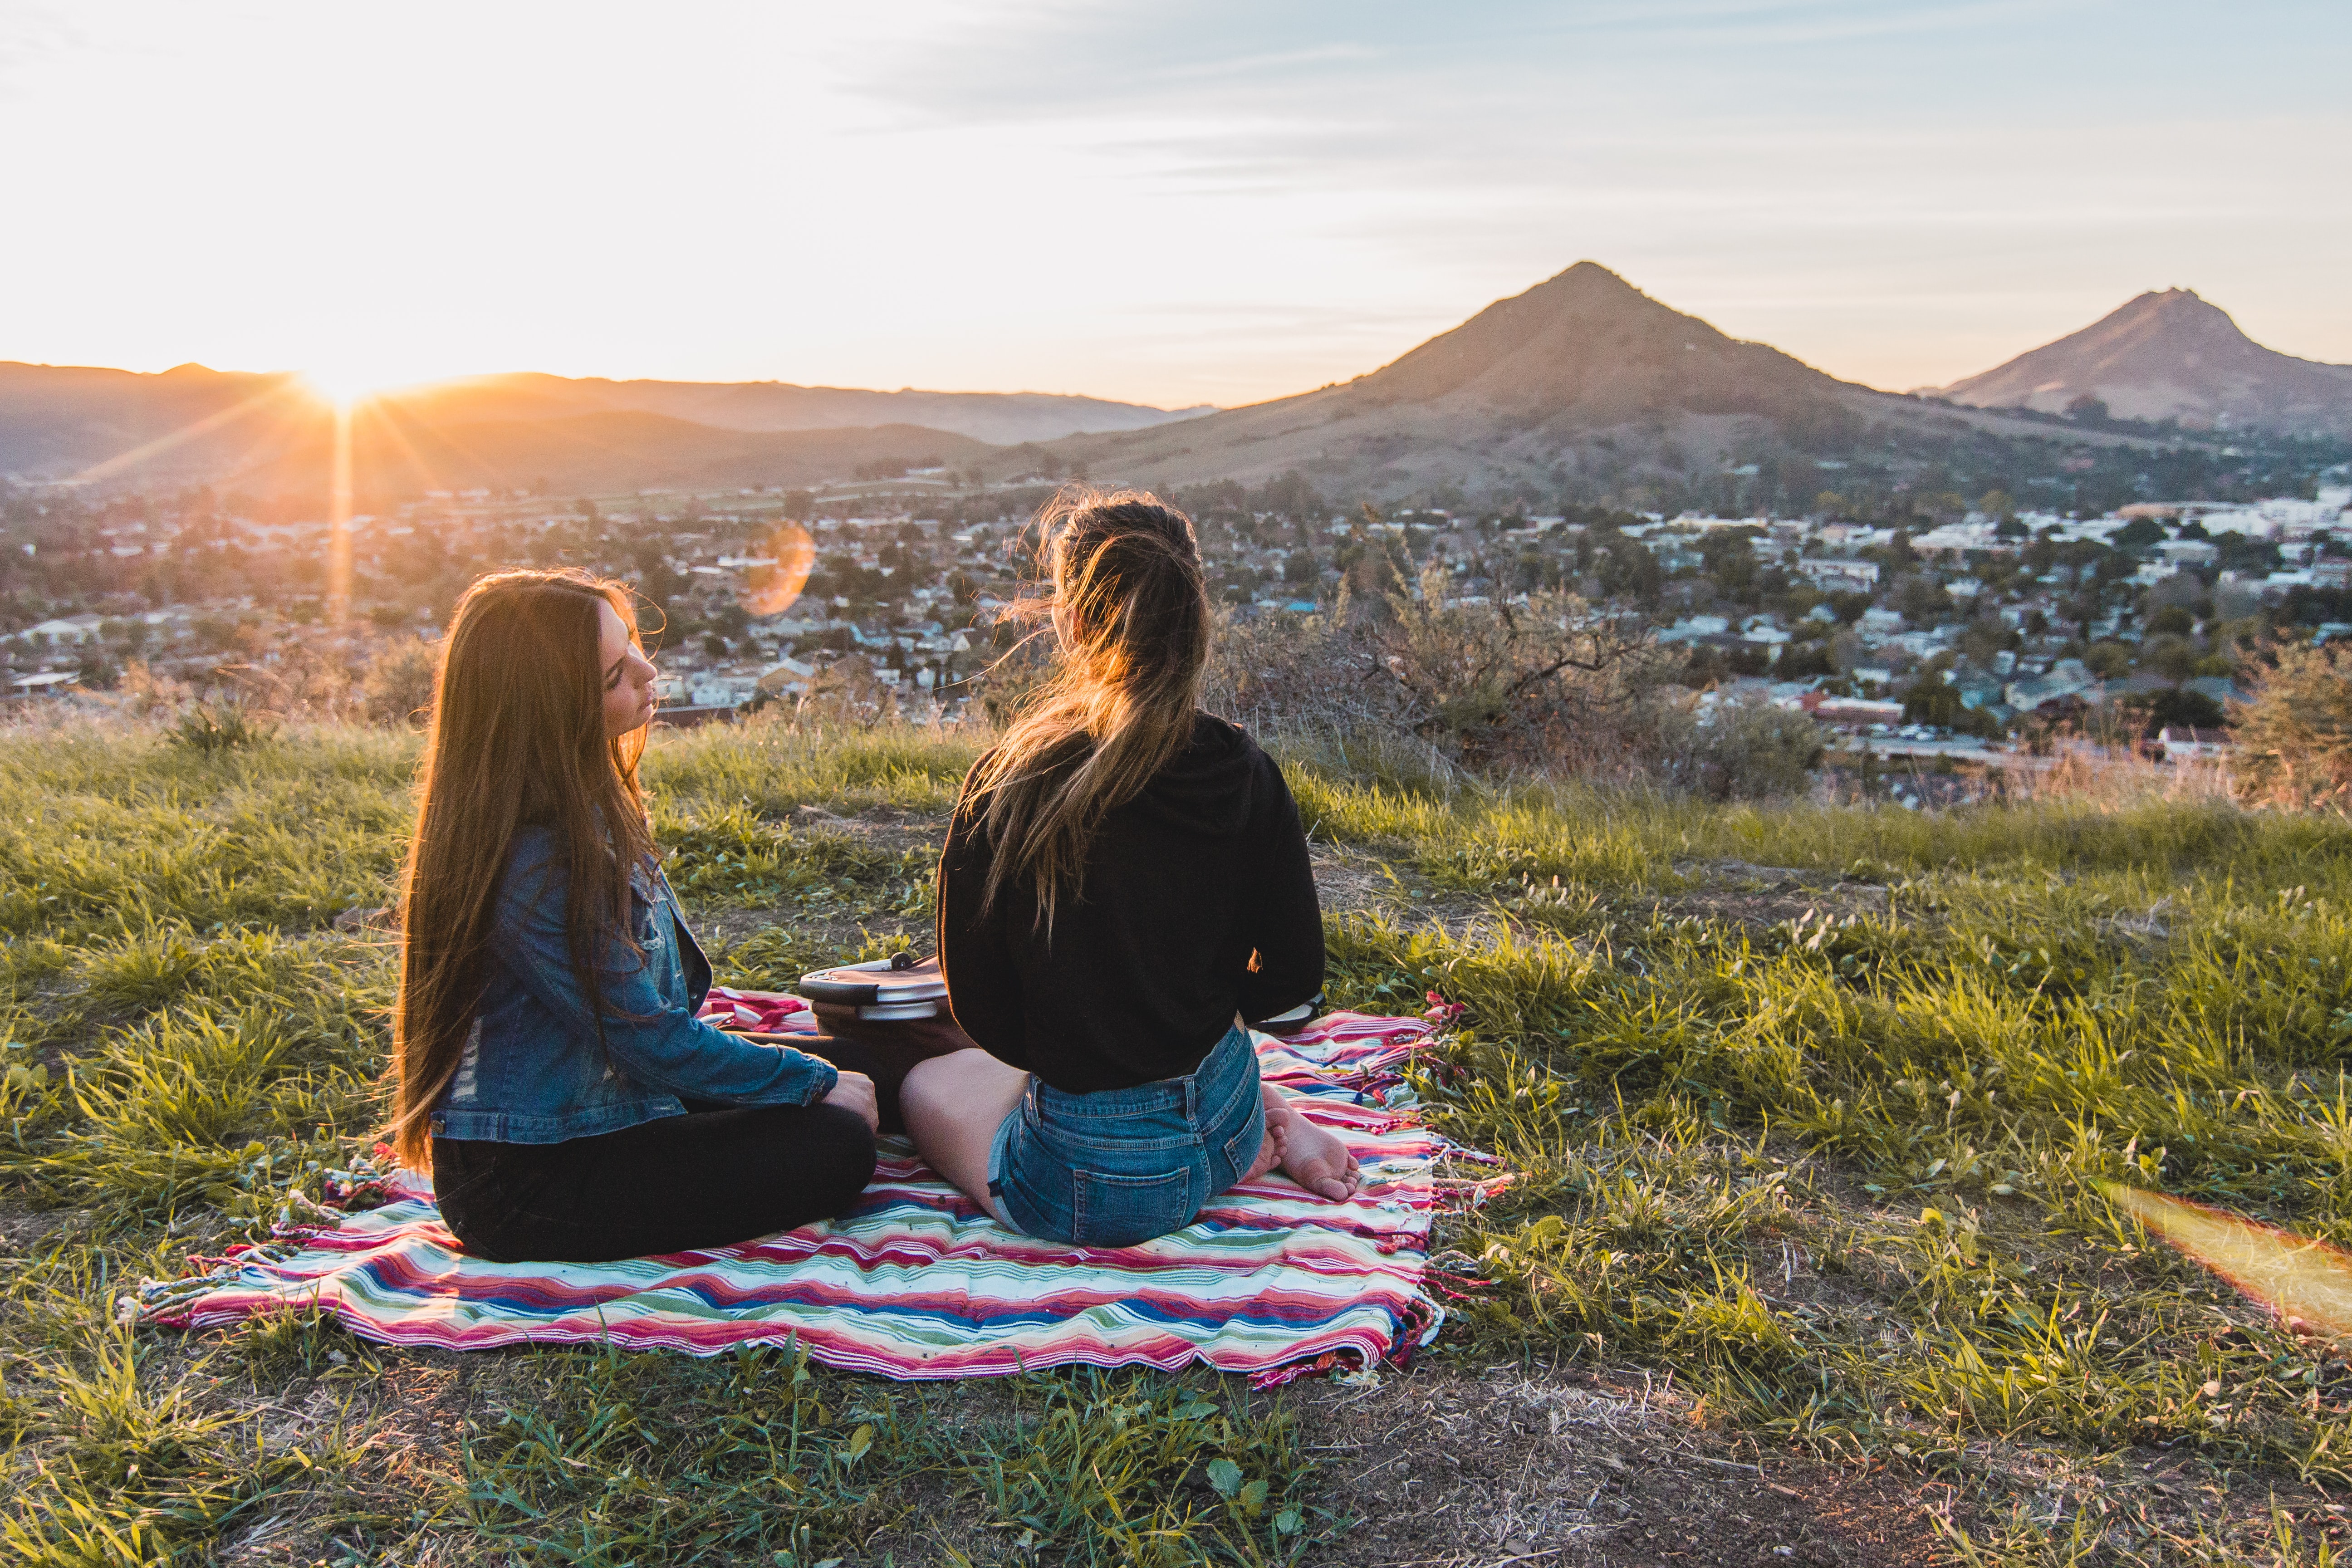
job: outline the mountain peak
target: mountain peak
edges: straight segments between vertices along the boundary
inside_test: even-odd
[[[1608,424],[1677,411],[1711,414],[1782,414],[1795,404],[1833,395],[1840,384],[1775,350],[1733,340],[1706,322],[1654,300],[1604,266],[1587,258],[1519,294],[1500,300],[1341,391],[1351,401],[1376,405],[1462,403],[1482,407],[1539,410],[1549,416],[1583,425]]]
[[[2352,431],[2352,368],[2317,363],[2274,352],[2249,339],[2226,311],[2186,288],[2145,291],[2084,329],[2029,352],[1994,369],[1939,389],[1942,396],[1982,406],[2021,406],[2058,413],[2080,397],[2095,397],[2117,416],[2155,420],[2176,418],[2193,427],[2254,426],[2290,431]]]

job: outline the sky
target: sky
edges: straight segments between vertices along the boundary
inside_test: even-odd
[[[887,5],[405,0],[400,6],[169,0],[0,0],[0,121],[8,217],[0,248],[0,361],[311,372],[344,389],[488,372],[1076,393],[1168,405],[1256,402],[1357,375],[1581,259],[1600,260],[1655,298],[1844,377],[1897,390],[1948,383],[2085,325],[2144,289],[2192,287],[2273,349],[2352,363],[2352,6],[2326,3],[2020,0],[1460,4],[1244,0],[1081,5],[1051,0],[892,0]]]

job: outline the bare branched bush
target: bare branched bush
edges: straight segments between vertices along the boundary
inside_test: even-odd
[[[134,659],[127,664],[118,689],[123,710],[139,719],[175,713],[189,702],[194,693],[188,684],[166,672],[154,670],[146,661]]]
[[[438,658],[435,646],[418,640],[402,639],[377,652],[361,679],[361,691],[368,718],[377,724],[423,727],[429,716]]]
[[[1345,590],[1332,611],[1302,616],[1279,616],[1223,626],[1206,697],[1211,707],[1262,730],[1343,738],[1357,750],[1393,753],[1406,741],[1441,765],[1482,772],[1521,771],[1664,784],[1720,799],[1801,793],[1822,748],[1819,731],[1805,715],[1743,703],[1700,713],[1691,693],[1669,684],[1674,664],[1654,649],[1644,619],[1563,593],[1540,593],[1511,604],[1468,602],[1454,595],[1442,570],[1424,573],[1417,595],[1394,590],[1370,601]]]
[[[349,668],[329,653],[297,645],[282,650],[275,662],[224,663],[205,674],[196,684],[195,697],[205,704],[232,706],[260,719],[333,722],[359,718],[365,700]]]
[[[1651,776],[1674,788],[1716,801],[1791,797],[1806,792],[1825,748],[1822,730],[1809,715],[1760,701],[1723,702],[1702,711],[1695,702],[1655,701],[1647,711]]]
[[[804,693],[793,704],[793,722],[820,726],[845,726],[865,731],[903,718],[898,688],[879,679],[867,658],[852,655],[827,666],[812,678]]]
[[[2244,804],[2301,810],[2321,808],[2346,815],[2352,806],[2352,651],[2331,646],[2277,648],[2273,665],[2257,678],[2253,698],[2236,714],[2236,775],[2240,795]]]

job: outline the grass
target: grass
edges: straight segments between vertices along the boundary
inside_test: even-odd
[[[2094,1183],[2140,1182],[2352,1242],[2352,829],[2330,818],[2248,815],[2210,799],[2066,795],[1939,814],[1822,805],[1717,806],[1538,783],[1486,791],[1305,747],[1289,758],[1295,793],[1347,894],[1327,910],[1337,1000],[1417,1012],[1431,990],[1465,1007],[1459,1036],[1421,1086],[1444,1129],[1506,1158],[1514,1181],[1441,1232],[1449,1279],[1468,1281],[1433,1367],[1513,1363],[1674,1381],[1709,1440],[1951,1489],[1967,1506],[1918,1516],[1948,1560],[1974,1563],[2324,1563],[2342,1547],[2327,1499],[2352,1485],[2352,1367],[2331,1347],[2295,1338],[2115,1216]],[[125,1285],[257,1234],[371,1137],[391,974],[383,939],[331,922],[385,901],[405,826],[415,742],[368,731],[290,731],[205,750],[129,729],[13,736],[0,758],[0,1562],[295,1561],[1218,1563],[1378,1561],[1350,1520],[1377,1502],[1345,1489],[1291,1405],[1206,1375],[1066,1373],[948,1389],[835,1374],[781,1351],[698,1362],[572,1350],[456,1359],[376,1348],[299,1314],[196,1337],[119,1324]],[[713,932],[721,975],[761,981],[921,939],[938,825],[976,747],[952,735],[888,731],[814,737],[760,726],[662,736],[646,766],[674,879]]]

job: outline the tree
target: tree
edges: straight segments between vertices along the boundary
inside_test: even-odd
[[[1934,680],[1923,680],[1914,685],[1905,698],[1904,715],[1906,721],[1949,728],[1962,710],[1958,693],[1953,687]]]
[[[2105,641],[2094,645],[2085,652],[2084,661],[2088,670],[2103,679],[2115,679],[2127,674],[2131,665],[2131,650],[2122,644]]]
[[[2077,395],[2065,405],[2065,416],[2079,424],[2095,426],[2105,424],[2109,417],[2109,408],[2105,403],[2088,392]]]
[[[2157,693],[2148,706],[2147,733],[2152,735],[2166,728],[2214,729],[2223,725],[2226,716],[2221,705],[2203,693],[2183,688]]]

